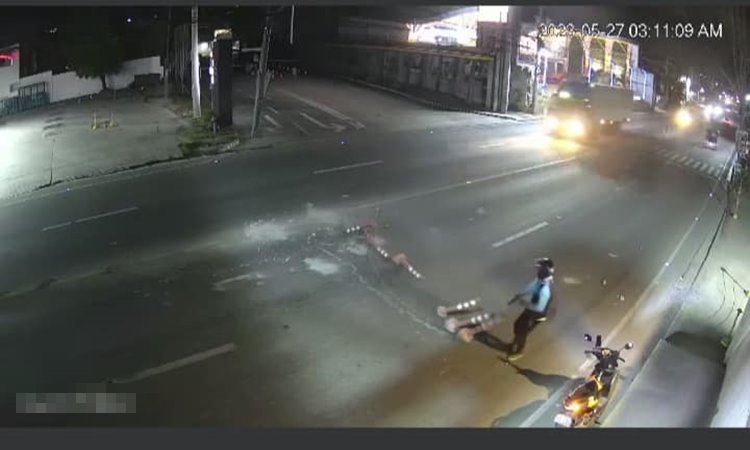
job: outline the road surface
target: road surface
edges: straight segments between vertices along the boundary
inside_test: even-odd
[[[581,145],[546,138],[538,125],[455,114],[456,120],[389,128],[353,108],[343,113],[364,125],[263,151],[235,154],[60,186],[3,204],[0,210],[1,269],[0,346],[1,422],[6,425],[167,426],[354,426],[481,427],[550,426],[561,390],[584,361],[582,333],[597,332],[646,347],[673,306],[659,297],[662,287],[679,275],[712,228],[721,209],[717,197],[708,197],[729,146],[726,142],[716,153],[699,149],[695,137],[666,137],[659,133],[652,116],[642,116],[622,135]],[[533,259],[550,255],[558,264],[555,292],[558,313],[531,336],[526,356],[513,366],[501,362],[517,309],[505,307],[507,300],[533,276]],[[444,330],[435,307],[475,297],[505,319],[482,342],[462,343]],[[108,398],[78,395],[80,403],[112,409],[115,400],[130,414],[16,414],[19,409],[73,410],[75,397],[36,399],[19,393],[87,393],[122,393]],[[347,227],[374,222],[389,255],[404,253],[423,279],[415,278],[372,251],[360,237],[343,233]],[[344,106],[313,96],[319,104],[343,111]],[[666,163],[678,150],[692,158]]]

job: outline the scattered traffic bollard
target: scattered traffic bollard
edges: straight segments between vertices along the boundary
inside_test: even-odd
[[[444,321],[444,325],[447,330],[452,333],[456,333],[460,328],[476,326],[484,322],[489,321],[493,318],[493,314],[488,313],[484,313],[478,314],[465,319],[461,320],[454,318],[450,318]]]
[[[480,299],[476,298],[468,301],[456,304],[452,306],[438,306],[437,311],[438,316],[444,319],[448,318],[449,315],[460,313],[475,312],[479,310],[479,305]]]

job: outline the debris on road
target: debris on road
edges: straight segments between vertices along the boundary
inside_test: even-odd
[[[288,240],[288,231],[281,225],[276,224],[272,222],[257,221],[244,226],[244,235],[253,243],[265,244]]]
[[[326,276],[333,275],[339,271],[339,266],[336,264],[322,258],[316,258],[305,258],[304,261],[308,268],[308,269],[316,272]]]
[[[345,230],[346,234],[364,234],[366,243],[384,258],[389,260],[398,266],[405,268],[409,274],[418,279],[424,279],[423,275],[416,270],[409,261],[405,253],[400,253],[392,257],[388,251],[383,246],[386,240],[376,234],[376,224],[370,223],[363,226],[356,226],[350,227]]]

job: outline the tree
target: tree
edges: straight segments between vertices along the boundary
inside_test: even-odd
[[[103,90],[107,88],[106,75],[116,73],[120,70],[123,60],[123,48],[122,41],[108,22],[107,16],[95,12],[79,16],[70,22],[64,34],[63,43],[63,51],[70,65],[79,77],[86,78],[100,78]]]

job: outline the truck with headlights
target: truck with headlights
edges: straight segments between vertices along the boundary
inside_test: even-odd
[[[617,130],[622,123],[629,122],[634,108],[633,93],[629,89],[607,86],[590,84],[584,81],[567,81],[562,83],[558,91],[552,95],[546,111],[545,124],[549,132],[558,136],[575,139],[585,138],[595,132]]]

